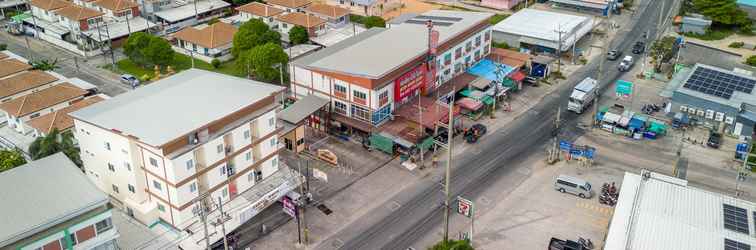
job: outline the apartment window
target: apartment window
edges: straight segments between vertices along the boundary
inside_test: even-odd
[[[275,157],[272,161],[272,165],[273,167],[277,167],[278,165],[278,159],[276,158]]]
[[[255,182],[261,181],[263,177],[262,174],[263,173],[259,170],[255,170],[254,172]]]
[[[118,186],[117,186],[114,184],[112,184],[112,189],[115,193],[119,193],[119,191]]]
[[[153,180],[153,187],[157,189],[158,190],[162,190],[162,186],[157,180]]]
[[[454,72],[455,74],[461,72],[462,68],[462,63],[456,63],[454,67]]]
[[[477,36],[475,39],[475,45],[476,47],[481,45],[481,36]]]
[[[187,170],[191,170],[193,168],[194,164],[192,159],[190,159],[186,161],[186,168]]]
[[[489,41],[491,37],[491,35],[490,31],[486,31],[484,35],[484,39],[487,41]]]
[[[347,108],[346,104],[339,101],[334,101],[334,110],[335,112],[343,115],[347,115]]]
[[[222,176],[226,176],[226,169],[225,165],[223,167],[222,165],[219,169],[221,177]]]
[[[275,126],[275,120],[272,116],[268,121],[269,121],[269,126]]]
[[[223,153],[223,144],[219,144],[216,146],[217,152],[218,154]]]
[[[162,204],[158,204],[157,207],[159,211],[164,212],[165,212],[165,208]]]
[[[150,157],[149,160],[150,165],[157,167],[158,165],[157,160],[153,158]]]
[[[204,48],[204,55],[207,55],[205,56],[209,55],[209,49],[208,48]]]
[[[251,160],[252,156],[252,155],[251,151],[250,151],[246,153],[245,156],[246,160],[249,161]]]
[[[189,187],[190,192],[192,193],[196,192],[197,188],[197,186],[196,182],[192,183],[191,183]]]
[[[133,185],[129,184],[128,185],[127,187],[128,189],[131,193],[135,193],[135,189]]]
[[[256,172],[252,171],[247,175],[248,178],[248,182],[254,182],[255,180],[255,173]]]
[[[381,107],[388,103],[388,91],[383,91],[383,92],[379,94],[378,99],[379,97],[379,106]]]
[[[111,150],[111,146],[110,146],[109,142],[105,142],[105,144],[104,144],[106,149],[109,150]]]
[[[131,168],[130,163],[126,162],[124,162],[124,167],[129,171],[131,171]]]
[[[72,243],[72,245],[76,245],[77,243],[77,239],[75,235],[75,233],[71,233],[70,235],[69,233],[69,238]]]
[[[270,141],[270,145],[271,147],[275,147],[276,145],[276,139],[274,138],[273,137]]]
[[[355,6],[355,3],[352,1],[350,1],[350,6]]]
[[[243,133],[245,139],[249,139],[251,136],[250,130],[245,130]]]
[[[337,84],[334,84],[334,95],[338,97],[345,98],[346,98],[347,89],[345,86]]]
[[[283,29],[284,28],[288,28],[288,25],[285,23],[281,23]]]
[[[95,228],[98,235],[104,232],[109,230],[113,227],[112,223],[111,218],[107,218],[95,223]]]
[[[443,75],[449,75],[451,73],[451,69],[446,69],[445,71],[444,69]]]
[[[365,105],[367,104],[366,98],[367,99],[366,93],[361,92],[356,90],[354,90],[353,93],[353,101],[360,104]]]
[[[113,164],[109,163],[106,165],[108,165],[108,169],[113,172],[115,172],[115,169]]]
[[[228,195],[228,190],[225,186],[222,190],[222,195],[225,199]]]
[[[472,49],[472,41],[468,41],[466,44],[465,48],[465,52],[470,52]]]
[[[455,55],[454,59],[459,59],[462,55],[462,48],[460,47],[461,48],[457,48],[455,51]]]
[[[195,53],[197,50],[197,45],[196,44],[192,44],[192,49]]]
[[[447,53],[446,55],[445,53],[444,60],[444,65],[448,65],[447,66],[451,64],[452,59],[452,55],[451,53]]]
[[[343,5],[344,4],[344,0],[339,0],[339,3]]]
[[[351,109],[352,115],[352,117],[360,119],[366,121],[370,122],[370,112],[366,109],[362,107],[360,107],[356,105],[352,105],[352,111]]]

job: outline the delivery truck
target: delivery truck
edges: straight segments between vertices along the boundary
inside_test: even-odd
[[[598,86],[598,82],[590,77],[587,77],[582,81],[575,86],[570,96],[568,104],[568,110],[575,112],[579,114],[581,113],[589,106],[595,101],[596,94]]]

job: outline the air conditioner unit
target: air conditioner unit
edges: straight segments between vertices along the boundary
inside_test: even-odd
[[[697,110],[697,115],[700,116],[705,116],[705,111],[703,110]]]
[[[706,110],[705,113],[705,118],[708,119],[713,119],[714,117],[714,111],[712,110]]]
[[[732,124],[734,123],[734,119],[733,117],[729,117],[729,116],[725,118],[724,121],[727,124]]]
[[[724,120],[724,113],[722,112],[717,112],[715,116],[715,120],[717,121],[721,121],[720,122]]]
[[[696,114],[696,109],[692,107],[689,107],[687,110],[689,114],[694,115]]]
[[[688,109],[688,107],[683,105],[684,106],[680,106],[680,111],[682,112],[686,112]]]

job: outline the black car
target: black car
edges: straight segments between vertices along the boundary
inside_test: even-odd
[[[714,148],[719,148],[721,143],[722,137],[723,136],[719,133],[715,132],[710,132],[710,134],[707,142],[707,146]]]
[[[607,53],[607,59],[611,61],[617,60],[622,54],[622,52],[617,50],[612,50]]]
[[[474,124],[466,131],[464,135],[465,139],[468,143],[474,143],[487,132],[487,128],[484,125],[480,124]]]
[[[645,44],[646,43],[638,41],[640,42],[636,42],[634,46],[633,47],[632,52],[635,54],[642,54],[645,50]]]

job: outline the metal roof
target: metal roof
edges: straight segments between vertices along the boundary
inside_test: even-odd
[[[283,110],[278,113],[278,118],[282,120],[293,124],[297,124],[308,116],[324,106],[330,102],[329,100],[318,97],[315,95],[309,95],[304,97],[287,108]]]
[[[724,240],[728,239],[756,246],[756,238],[724,228],[724,212],[723,208],[725,204],[743,208],[748,211],[749,227],[754,228],[753,213],[756,209],[756,204],[721,194],[707,191],[686,185],[687,181],[664,175],[653,173],[645,180],[639,175],[631,173],[625,173],[617,205],[611,222],[604,249],[624,249],[633,250],[637,249],[694,250],[701,250],[724,249]]]
[[[4,205],[0,207],[0,248],[18,241],[104,205],[108,203],[108,196],[102,192],[62,153],[58,153],[0,173],[0,189],[4,190],[0,195],[0,199]]]
[[[740,109],[742,104],[745,103],[756,105],[756,91],[752,91],[749,93],[738,91],[733,92],[733,93],[729,99],[707,94],[684,87],[697,68],[704,68],[727,74],[735,75],[739,77],[754,80],[756,80],[753,76],[744,75],[720,68],[703,64],[697,64],[686,74],[684,79],[674,92],[676,93],[680,93],[694,97],[718,103],[738,109]]]
[[[186,19],[195,17],[195,7],[193,2],[186,2],[185,4],[164,10],[156,12],[154,14],[164,20],[171,22],[175,22]],[[213,10],[220,9],[230,6],[230,4],[224,1],[220,0],[208,0],[206,1],[197,1],[196,6],[197,14],[202,14]]]
[[[70,114],[74,118],[95,124],[106,129],[115,129],[126,135],[133,135],[143,142],[153,146],[159,146],[237,111],[277,92],[283,89],[282,87],[246,79],[198,69],[189,69],[126,93],[104,101]]]
[[[559,43],[559,31],[562,31],[562,50],[570,48],[573,43],[592,30],[593,26],[592,20],[588,17],[533,9],[522,9],[493,26],[494,32],[498,32],[517,35],[525,42],[552,48],[556,48]]]
[[[397,69],[403,65],[427,52],[427,28],[425,23],[420,24],[407,22],[400,24],[395,24],[385,29],[371,29],[335,45],[339,49],[325,50],[293,62],[297,65],[325,71],[342,73],[365,78],[377,79]],[[434,29],[440,32],[439,44],[446,42],[477,25],[488,20],[493,15],[492,13],[438,10],[434,10],[423,13],[423,16],[441,18],[460,18],[452,23],[440,20],[451,25],[436,25]]]

